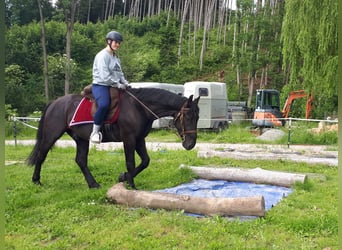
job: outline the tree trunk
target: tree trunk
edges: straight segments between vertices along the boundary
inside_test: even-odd
[[[188,166],[198,177],[211,180],[217,179],[229,181],[237,181],[257,183],[264,184],[275,185],[285,187],[289,187],[293,186],[296,182],[300,183],[304,183],[307,179],[307,175],[276,171],[265,170],[261,168],[248,169],[232,168],[222,168],[204,167],[200,167]],[[222,152],[228,154],[230,152]],[[206,152],[202,152],[205,154]]]
[[[204,53],[207,45],[206,46],[207,38],[207,33],[210,27],[212,12],[213,14],[213,9],[215,5],[215,0],[213,0],[205,6],[206,13],[203,27],[204,29],[203,37],[202,41],[202,45],[200,57],[200,70],[202,70],[203,66]]]
[[[171,11],[171,7],[172,7],[173,0],[171,0],[168,7],[167,23],[167,26],[169,24],[169,20]]]
[[[182,44],[183,38],[183,34],[185,19],[188,12],[188,9],[190,0],[185,0],[183,11],[183,13],[181,23],[179,39],[178,52],[178,65],[180,64],[181,56]]]
[[[199,5],[198,14],[199,12],[198,17],[198,23],[197,21],[198,26],[197,29],[200,29],[202,26],[203,21],[202,23],[203,8],[204,2],[205,1],[201,0]]]
[[[90,19],[91,4],[91,1],[93,0],[88,0],[88,8],[87,19],[87,23],[89,23]]]
[[[194,1],[194,5],[193,18],[194,22],[193,20],[193,55],[196,55],[196,36],[198,28],[199,16],[199,1]]]
[[[109,8],[109,3],[110,5],[109,0],[106,0],[105,8],[104,15],[104,20],[107,20],[108,19],[108,15],[109,11],[108,12]]]
[[[114,17],[115,5],[115,0],[111,0],[110,3],[110,5],[108,17],[112,17],[113,18]]]
[[[189,16],[188,25],[189,23],[188,28],[188,57],[192,56],[191,55],[191,27],[192,27],[191,23],[193,23],[194,17],[193,18],[194,12],[194,1],[190,1],[189,6]]]
[[[239,101],[241,100],[242,92],[242,86],[240,78],[240,70],[239,63],[235,66],[236,68],[236,81],[238,86],[239,94]]]
[[[108,189],[106,196],[115,203],[133,207],[142,207],[155,209],[178,210],[182,210],[189,213],[214,216],[214,215],[237,216],[265,216],[265,202],[263,196],[258,196],[235,198],[207,198],[184,195],[179,195],[167,193],[142,191],[132,190],[128,190],[125,188],[123,183],[119,183]]]
[[[43,60],[44,66],[43,70],[44,82],[45,98],[48,103],[49,99],[49,91],[48,72],[48,64],[46,46],[46,42],[45,24],[44,19],[41,2],[40,0],[37,0],[39,11],[41,21],[41,25],[42,35],[41,39],[43,54]]]
[[[66,43],[66,58],[65,77],[65,95],[69,94],[71,75],[71,38],[74,24],[75,20],[76,7],[77,1],[75,0],[71,0],[70,5],[70,17],[66,16],[67,20],[66,22],[67,26]]]
[[[223,3],[221,5],[219,11],[218,22],[217,26],[218,24],[217,40],[220,41],[221,39],[222,34],[223,30],[223,26],[225,19],[226,15],[226,11],[227,9],[225,5],[224,6],[225,2],[224,0]]]
[[[256,75],[256,71],[254,75],[251,75],[248,91],[247,106],[250,107],[251,107],[251,104],[253,96],[254,86],[257,74]]]
[[[162,6],[161,8],[161,2],[163,1],[159,0],[158,3],[158,9],[157,14],[160,15],[161,11]]]

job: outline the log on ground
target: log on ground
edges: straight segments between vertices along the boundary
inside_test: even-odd
[[[212,167],[203,167],[187,166],[200,178],[212,180],[217,180],[238,181],[255,183],[262,184],[267,184],[286,187],[291,187],[295,182],[304,183],[308,176],[304,174],[299,174],[291,173],[276,171],[265,170],[261,168],[248,169],[234,168],[228,168],[224,167],[220,168]]]
[[[230,216],[265,216],[265,202],[263,196],[259,196],[235,198],[207,198],[184,195],[179,195],[160,192],[154,192],[135,190],[127,190],[123,183],[119,183],[108,189],[106,196],[112,201],[117,204],[126,205],[130,207],[141,207],[154,209],[177,210],[182,210],[188,213],[190,213],[213,216],[213,215]]]

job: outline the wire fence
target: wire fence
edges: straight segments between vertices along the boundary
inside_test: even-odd
[[[32,125],[27,122],[28,121],[32,121],[39,122],[40,120],[40,118],[23,117],[17,117],[15,116],[12,118],[14,122],[15,125],[17,121],[18,122],[30,128],[38,130],[38,127]]]
[[[39,122],[41,118],[26,117],[22,117],[13,116],[9,117],[9,122],[13,122],[13,136],[15,143],[16,146],[17,144],[17,137],[19,132],[23,132],[25,130],[25,126],[26,127],[30,129],[38,130],[38,122]],[[20,126],[21,125],[23,126]]]
[[[311,127],[312,131],[316,131],[317,133],[327,131],[331,125],[339,123],[337,119],[313,119],[293,118],[277,118],[278,120],[286,122],[284,126],[288,132],[288,136],[287,143],[290,147],[291,135],[295,129],[301,129],[302,125],[304,124],[309,127]],[[21,117],[13,116],[9,118],[9,121],[13,122],[13,135],[16,146],[17,144],[17,138],[19,133],[24,131],[25,127],[36,130],[38,129],[38,123],[40,120],[40,118],[26,117]],[[231,125],[238,124],[236,125],[243,124],[247,126],[249,125],[252,130],[253,128],[252,124],[253,118],[242,118],[234,117],[229,119],[199,119],[201,120],[222,121],[226,121]],[[265,121],[272,121],[274,120],[265,118]],[[162,129],[165,127],[161,127],[158,129]],[[254,127],[255,130],[259,128]],[[311,123],[311,125],[307,125]]]

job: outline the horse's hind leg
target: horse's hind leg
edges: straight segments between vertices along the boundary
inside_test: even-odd
[[[30,164],[35,166],[33,175],[32,176],[32,182],[36,184],[41,185],[40,179],[41,167],[46,158],[47,155],[49,151],[60,136],[55,136],[49,135],[51,136],[44,136],[39,140],[37,142],[31,155],[29,159],[29,164]]]
[[[35,165],[34,172],[32,176],[32,182],[38,185],[41,185],[40,178],[41,166],[44,161],[46,157],[47,153],[46,152],[45,156],[42,157],[42,160],[38,160],[36,164]]]
[[[77,145],[77,149],[76,158],[75,160],[82,172],[89,187],[90,188],[96,188],[100,187],[91,173],[88,167],[88,161],[89,145],[89,141],[84,139],[78,138],[76,139],[75,140]]]
[[[35,166],[34,172],[32,176],[32,181],[37,184],[41,184],[40,181],[40,177],[41,167],[46,158],[49,151],[54,144],[63,134],[66,130],[66,127],[63,122],[62,118],[65,116],[63,112],[61,113],[56,110],[56,103],[51,103],[46,106],[42,116],[40,120],[37,132],[36,141],[35,145],[28,159],[28,164]]]

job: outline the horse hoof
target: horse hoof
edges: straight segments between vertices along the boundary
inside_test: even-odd
[[[102,186],[100,184],[96,183],[89,185],[89,188],[99,188]]]
[[[120,181],[118,182],[125,182],[127,180],[126,175],[126,173],[121,173],[119,176],[118,180]]]
[[[40,180],[34,181],[35,180],[32,181],[35,185],[42,186],[42,182],[41,184]]]

